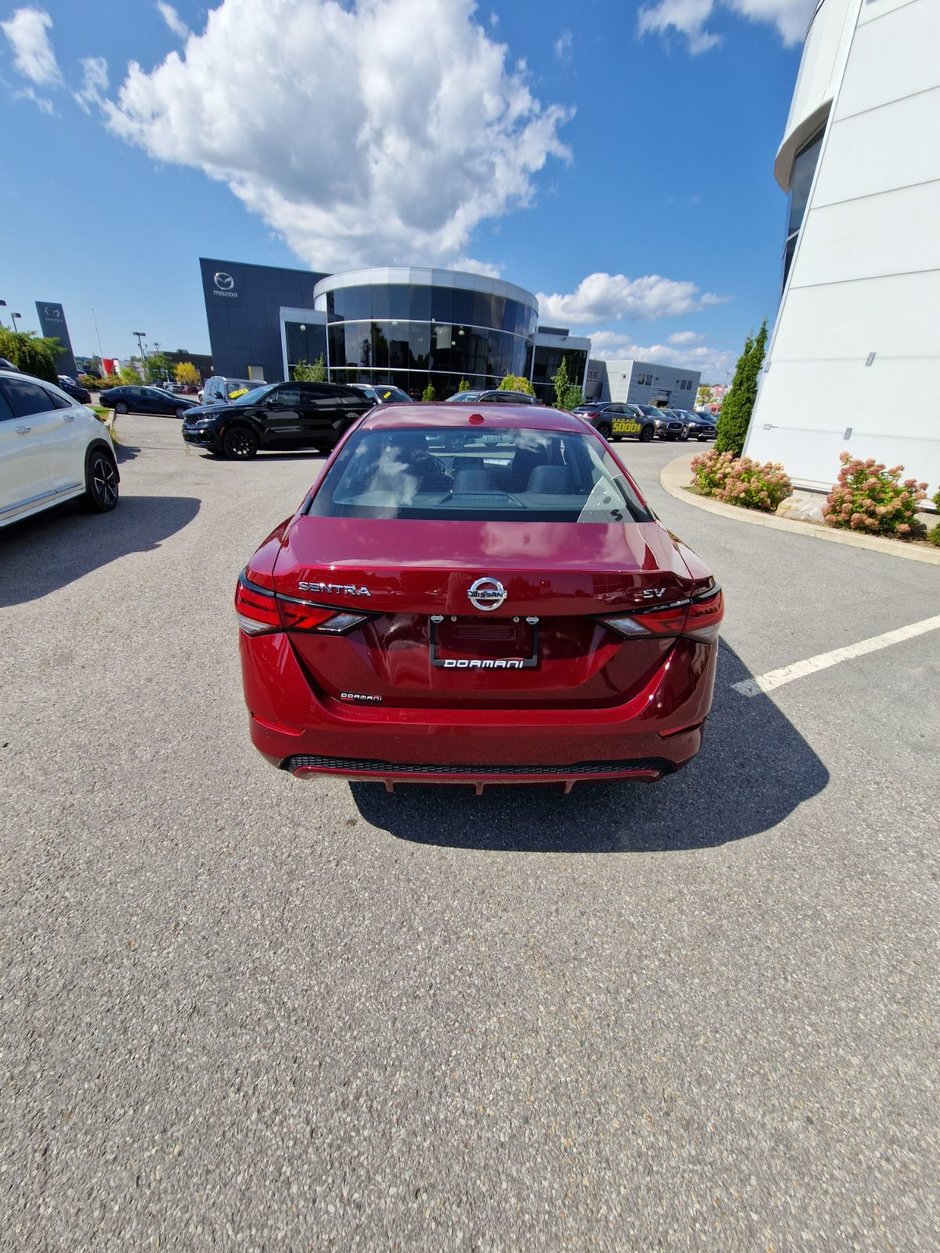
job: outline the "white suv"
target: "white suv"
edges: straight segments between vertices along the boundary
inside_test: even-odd
[[[0,527],[72,498],[84,497],[91,510],[107,513],[117,505],[119,474],[109,433],[91,410],[71,398],[59,387],[24,374],[0,371]]]

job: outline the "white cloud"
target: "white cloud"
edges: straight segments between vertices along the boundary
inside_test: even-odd
[[[571,31],[566,29],[553,43],[553,48],[556,58],[564,62],[570,61],[573,44],[573,39]]]
[[[682,331],[668,335],[668,343],[677,346],[684,346],[698,344],[704,339],[704,336],[696,332],[690,331]]]
[[[27,7],[16,10],[11,17],[0,25],[11,47],[16,68],[20,74],[34,84],[45,87],[59,86],[63,79],[47,32],[52,26],[52,19],[47,12]],[[32,93],[26,93],[39,102],[38,98]]]
[[[627,359],[683,367],[701,371],[703,382],[722,382],[726,373],[733,367],[735,359],[733,352],[703,345],[687,348],[676,347],[669,343],[665,344],[639,345],[631,337],[605,330],[591,332],[592,357],[604,360]]]
[[[507,66],[505,46],[493,41],[474,17],[474,0],[360,0],[354,8],[328,0],[279,0],[275,22],[268,0],[222,0],[208,15],[205,32],[191,34],[182,52],[172,52],[150,74],[132,62],[117,96],[104,107],[110,129],[159,160],[192,166],[223,182],[314,268],[331,269],[358,264],[427,261],[448,264],[464,253],[478,223],[532,202],[536,176],[549,158],[569,156],[557,133],[571,114],[557,105],[544,106],[531,95],[523,68]]]
[[[81,60],[83,76],[81,87],[73,93],[74,98],[87,113],[92,105],[101,105],[109,86],[109,78],[107,62],[103,57],[86,57]]]
[[[604,272],[596,272],[584,278],[572,294],[538,294],[540,316],[546,321],[577,324],[615,321],[622,318],[647,319],[681,315],[723,302],[725,298],[711,293],[702,293],[693,282],[672,280],[655,274],[632,279],[622,274],[611,275]]]
[[[157,0],[156,6],[168,29],[181,40],[185,40],[189,38],[191,32],[174,7],[163,0]]]
[[[804,37],[817,0],[658,0],[656,4],[641,8],[638,19],[639,33],[665,32],[671,28],[688,37],[690,53],[697,54],[708,50],[720,43],[720,37],[706,29],[706,25],[720,4],[749,20],[768,22],[775,26],[785,44],[790,45],[800,42]]]

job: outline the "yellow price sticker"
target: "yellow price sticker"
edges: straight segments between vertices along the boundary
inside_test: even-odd
[[[615,418],[612,423],[613,432],[627,434],[635,434],[639,432],[641,428],[640,424],[634,420],[619,418]]]

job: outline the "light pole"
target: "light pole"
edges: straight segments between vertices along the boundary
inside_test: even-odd
[[[5,308],[7,303],[4,299],[0,299],[0,307],[4,307]],[[0,322],[0,327],[2,327],[2,322]]]
[[[137,338],[142,363],[146,362],[146,354],[143,348],[143,340],[146,335],[146,332],[135,331],[131,333]]]
[[[19,333],[17,328],[16,321],[19,317],[21,319],[23,315],[20,313],[12,312],[12,310],[10,314],[14,332]]]

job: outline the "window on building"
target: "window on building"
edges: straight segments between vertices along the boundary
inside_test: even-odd
[[[805,213],[824,134],[822,129],[797,153],[794,162],[791,180],[786,244],[784,251],[783,285],[785,285]]]

